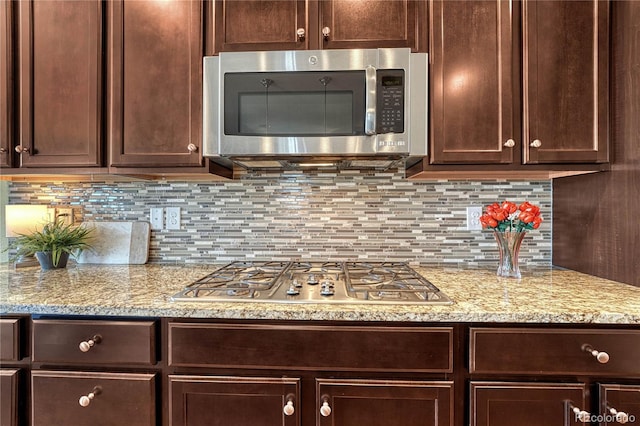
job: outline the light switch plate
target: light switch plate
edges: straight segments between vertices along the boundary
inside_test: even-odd
[[[171,230],[179,230],[180,228],[181,214],[180,207],[166,207],[166,229]]]
[[[164,226],[164,208],[150,208],[150,221],[152,230],[162,230]]]

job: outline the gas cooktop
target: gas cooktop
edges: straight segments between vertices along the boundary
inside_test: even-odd
[[[388,304],[452,304],[451,300],[435,286],[405,263],[401,262],[313,262],[293,261],[289,262],[267,261],[257,261],[253,262],[237,261],[222,267],[210,274],[189,285],[170,299],[174,301],[252,301],[298,303],[345,303]]]

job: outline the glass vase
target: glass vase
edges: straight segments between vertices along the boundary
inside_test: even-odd
[[[501,277],[521,278],[521,274],[518,260],[521,244],[526,234],[526,231],[517,232],[513,231],[506,231],[502,232],[498,231],[494,231],[494,235],[498,245],[499,251],[499,263],[497,271],[497,275]]]

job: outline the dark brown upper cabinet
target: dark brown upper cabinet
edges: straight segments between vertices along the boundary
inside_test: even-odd
[[[201,102],[203,39],[203,22],[202,1],[171,1],[115,0],[107,2],[109,29],[109,37],[107,50],[108,82],[108,135],[110,151],[109,166],[135,168],[168,167],[199,167],[203,165],[201,146]]]
[[[605,1],[524,1],[520,4],[501,0],[458,2],[431,0],[430,5],[431,61],[431,164],[473,164],[596,163],[608,161],[608,41],[609,3]]]
[[[609,2],[597,0],[583,1],[523,1],[523,57],[524,99],[523,142],[525,163],[587,162],[608,162],[609,44]]]
[[[102,45],[102,2],[97,0],[85,1],[23,1],[12,3],[17,6],[18,86],[19,108],[18,112],[19,136],[15,149],[19,153],[20,167],[76,167],[99,166],[101,162]],[[6,8],[5,1],[1,8]]]
[[[502,0],[466,2],[465,1],[430,1],[431,33],[430,61],[431,65],[431,162],[436,164],[489,163],[512,163],[518,152],[515,142],[519,139],[516,118],[519,111],[515,102],[514,86],[517,82],[514,71],[514,36],[511,3]]]
[[[13,96],[13,81],[12,33],[12,7],[13,3],[8,1],[2,1],[0,4],[0,167],[10,167],[12,164],[12,149],[13,145],[12,136]]]
[[[211,21],[214,39],[212,54],[227,51],[370,48],[391,47],[408,47],[415,51],[427,51],[427,25],[426,4],[425,0],[370,0],[366,1],[344,0],[286,0],[254,1],[216,0]]]

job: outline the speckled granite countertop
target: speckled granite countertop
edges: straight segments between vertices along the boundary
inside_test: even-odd
[[[234,302],[230,303],[188,302],[171,302],[170,297],[186,285],[212,272],[215,268],[210,266],[174,266],[151,264],[152,265],[120,266],[74,265],[62,270],[42,271],[37,267],[14,270],[6,265],[0,266],[0,313],[27,313],[31,314],[170,317],[245,319],[377,321],[434,322],[490,322],[640,324],[640,288],[566,270],[523,271],[523,280],[497,278],[492,270],[468,270],[451,267],[415,267],[454,301],[453,305],[388,305],[304,304]]]

